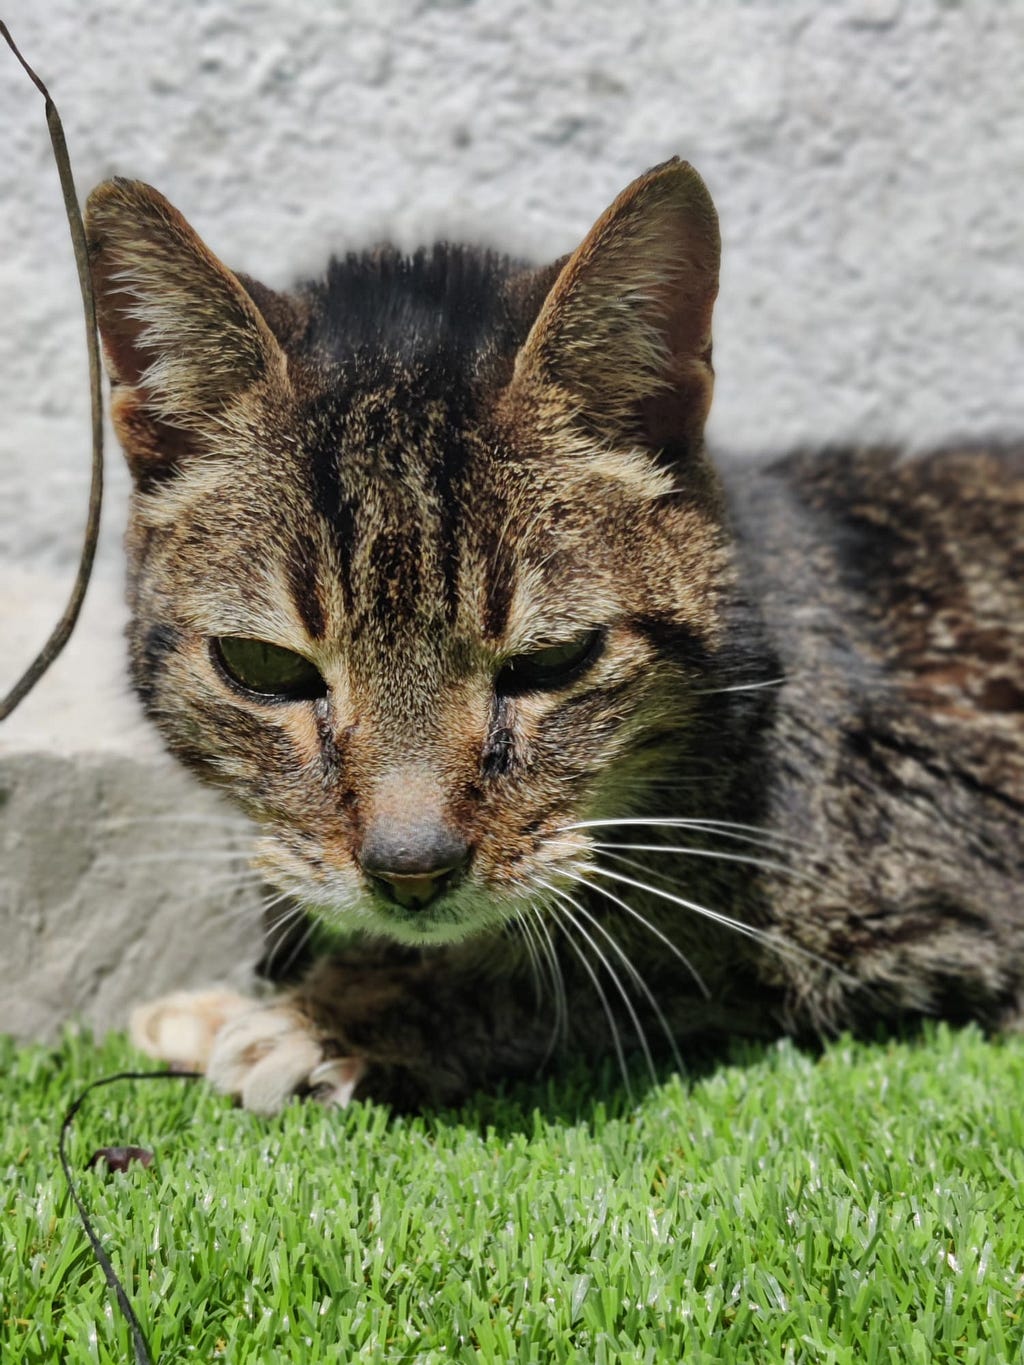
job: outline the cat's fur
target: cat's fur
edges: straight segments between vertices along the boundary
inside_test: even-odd
[[[156,191],[126,180],[103,184],[89,199],[88,232],[116,424],[134,479],[129,545],[132,679],[172,751],[239,801],[261,826],[261,863],[273,881],[347,933],[347,942],[283,997],[256,1004],[217,994],[176,997],[143,1013],[136,1029],[153,1052],[199,1057],[216,1085],[269,1112],[294,1092],[383,1097],[401,1105],[450,1101],[505,1076],[534,1072],[553,1050],[595,1053],[702,1034],[762,1036],[940,1013],[1006,1027],[1019,1019],[1024,968],[1021,820],[1024,804],[1024,449],[959,449],[907,460],[887,450],[842,450],[712,469],[701,437],[712,389],[710,334],[720,248],[714,206],[697,174],[671,161],[629,185],[568,260],[537,270],[478,250],[443,245],[408,259],[387,248],[333,262],[325,279],[283,296],[224,268]],[[269,640],[315,662],[327,693],[285,702],[246,694],[215,663],[211,637]],[[521,660],[581,639],[594,645],[576,673],[540,687],[516,683]],[[433,899],[383,894],[446,854],[459,869]],[[383,855],[392,883],[369,874]]]

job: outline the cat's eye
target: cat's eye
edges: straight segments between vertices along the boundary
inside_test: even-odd
[[[211,642],[213,656],[223,673],[237,686],[266,698],[297,700],[315,699],[326,694],[327,686],[318,669],[304,656],[275,644],[252,638],[226,636],[214,638]]]
[[[505,695],[537,690],[557,690],[570,684],[595,662],[601,652],[604,641],[604,632],[598,628],[583,632],[569,641],[511,657],[506,661],[497,676],[495,684],[497,691]]]

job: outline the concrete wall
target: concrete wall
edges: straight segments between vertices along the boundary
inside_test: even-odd
[[[618,190],[644,167],[679,152],[705,175],[723,218],[724,272],[716,325],[717,396],[710,435],[719,446],[773,453],[796,443],[891,439],[915,445],[1024,430],[1024,4],[821,0],[633,0],[324,3],[7,0],[4,17],[61,106],[81,191],[114,172],[145,178],[165,191],[227,262],[278,285],[317,269],[330,251],[389,235],[406,244],[443,234],[481,239],[542,259],[569,249]],[[210,885],[239,839],[220,808],[162,762],[121,684],[118,544],[126,482],[114,450],[101,563],[78,641],[0,737],[0,897],[0,1028],[41,1036],[70,1011],[103,1026],[118,1019],[124,998],[197,974],[219,974],[256,950],[253,923],[241,911],[213,953],[196,950],[221,892]],[[76,557],[87,487],[87,392],[77,288],[39,101],[13,61],[0,52],[0,569],[0,687],[5,687],[47,631]],[[173,825],[164,816],[199,816],[204,825]],[[122,879],[94,872],[120,864]]]

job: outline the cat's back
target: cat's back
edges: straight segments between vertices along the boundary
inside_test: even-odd
[[[818,969],[812,959],[764,960],[763,973],[783,985],[797,1020],[810,1018],[816,1027],[924,1012],[978,1018],[1000,1026],[1020,1021],[1024,996],[1024,839],[1024,564],[1024,446],[952,449],[907,459],[891,451],[826,451],[773,462],[720,464],[735,533],[743,607],[737,620],[772,653],[776,680],[757,778],[764,791],[763,822],[795,848],[805,878],[766,877],[774,933],[845,969],[842,976]]]
[[[792,918],[814,913],[833,952],[855,941],[870,906],[872,951],[900,936],[906,953],[919,940],[950,961],[981,955],[1024,954],[1024,917],[1020,906],[1024,858],[1024,446],[959,448],[906,458],[892,451],[831,451],[793,456],[766,466],[725,462],[722,469],[737,539],[741,583],[778,662],[779,683],[771,734],[771,822],[807,839],[834,894],[812,906],[783,891]]]
[[[987,773],[993,787],[1024,801],[1024,445],[948,449],[907,458],[891,450],[831,451],[795,455],[763,467],[725,463],[723,469],[747,585],[767,619],[770,637],[788,675],[811,669],[822,683],[842,674],[844,693],[866,707],[935,727],[935,734],[976,735],[972,765]]]

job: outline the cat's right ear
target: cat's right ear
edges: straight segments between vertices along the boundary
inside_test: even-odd
[[[517,358],[513,385],[540,398],[534,405],[549,421],[565,422],[604,443],[628,441],[645,448],[666,463],[675,465],[700,445],[713,390],[711,319],[718,288],[720,241],[716,210],[702,179],[690,165],[675,158],[646,172],[622,192],[562,267]]]
[[[287,383],[285,355],[255,303],[234,274],[215,257],[169,201],[145,183],[118,178],[101,184],[88,198],[85,221],[99,328],[111,383],[113,418],[134,476],[140,482],[173,465],[234,399],[259,387],[280,391]]]

